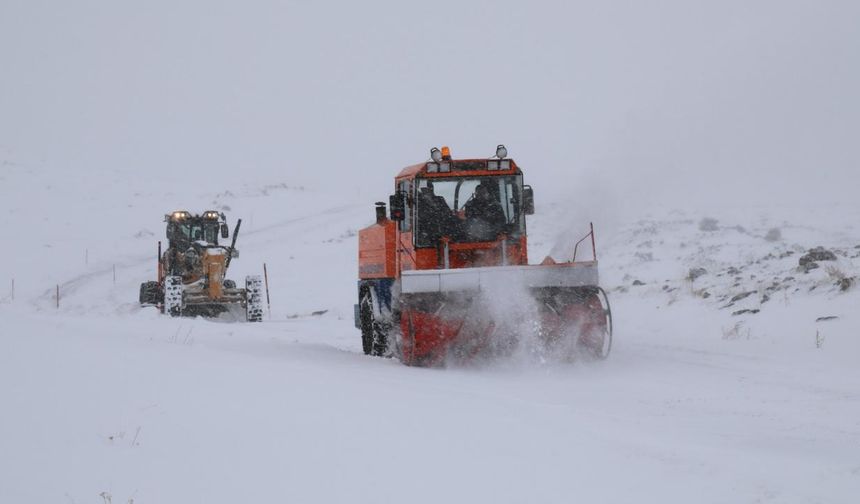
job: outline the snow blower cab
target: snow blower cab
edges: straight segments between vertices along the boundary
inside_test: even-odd
[[[359,231],[359,266],[358,303],[355,308],[356,327],[361,330],[364,353],[375,355],[395,355],[409,365],[433,365],[500,353],[509,354],[523,348],[527,339],[530,352],[561,354],[565,359],[584,354],[605,359],[611,346],[611,316],[605,292],[599,287],[593,228],[574,248],[577,252],[581,242],[591,238],[592,257],[587,261],[571,260],[559,263],[548,257],[539,265],[528,265],[526,216],[535,213],[532,187],[524,184],[523,173],[502,144],[490,159],[452,159],[449,148],[431,149],[431,160],[404,168],[395,179],[395,192],[389,199],[390,212],[386,216],[385,203],[376,203],[376,223]]]
[[[259,276],[246,277],[245,288],[237,288],[234,281],[226,279],[226,273],[232,259],[238,257],[238,251],[235,247],[242,219],[237,221],[230,245],[219,245],[219,239],[228,239],[230,234],[225,215],[216,211],[207,211],[197,216],[185,211],[176,211],[164,216],[168,248],[162,253],[160,241],[158,247],[158,280],[142,283],[140,293],[140,304],[157,306],[164,312],[174,316],[217,316],[234,308],[243,312],[248,321],[262,321],[261,280]]]

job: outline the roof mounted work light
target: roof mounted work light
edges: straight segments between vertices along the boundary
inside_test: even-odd
[[[496,156],[497,158],[502,159],[506,158],[508,153],[506,148],[503,144],[499,144],[497,147],[496,152]]]
[[[437,148],[433,147],[430,152],[431,158],[434,161],[438,163],[442,160],[442,155],[441,151]]]

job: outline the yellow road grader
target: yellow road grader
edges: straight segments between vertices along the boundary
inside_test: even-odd
[[[158,247],[157,280],[144,282],[140,287],[140,305],[145,306],[156,306],[161,311],[172,316],[197,316],[214,317],[226,312],[243,311],[246,321],[257,322],[262,321],[262,279],[258,276],[246,276],[244,288],[239,288],[233,280],[226,279],[226,273],[232,259],[239,255],[235,246],[241,224],[241,218],[237,222],[230,245],[219,245],[219,238],[227,240],[230,234],[225,215],[216,211],[206,211],[198,215],[185,211],[176,211],[164,216],[168,248],[162,252],[160,241]]]

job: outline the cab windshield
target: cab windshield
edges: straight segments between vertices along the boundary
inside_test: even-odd
[[[521,210],[522,178],[520,174],[515,176],[439,178],[417,180],[415,199],[415,244],[420,247],[436,246],[442,237],[447,237],[454,242],[476,242],[495,241],[503,234],[509,237],[518,237],[522,232],[525,225]]]
[[[198,241],[204,241],[209,244],[217,245],[218,233],[219,228],[217,223],[206,223],[190,221],[175,224],[175,229],[174,239],[187,243]]]

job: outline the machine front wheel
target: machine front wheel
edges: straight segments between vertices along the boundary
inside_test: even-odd
[[[161,300],[161,294],[158,282],[154,281],[148,281],[141,284],[140,288],[139,299],[140,304],[146,306],[157,305]]]

